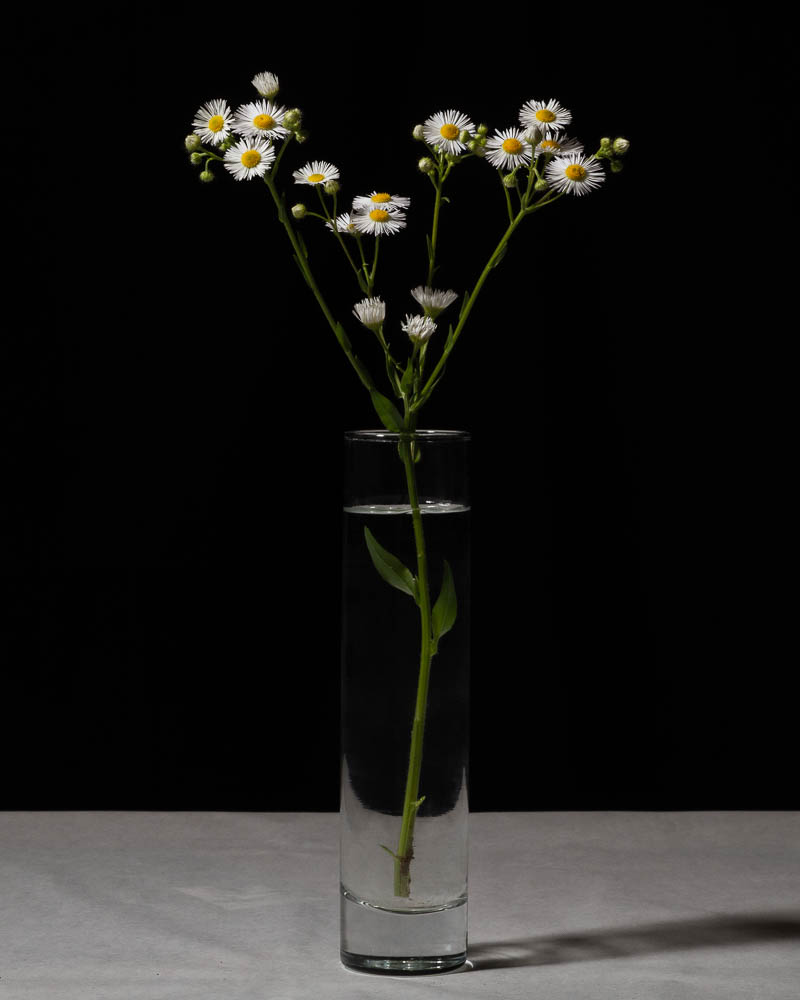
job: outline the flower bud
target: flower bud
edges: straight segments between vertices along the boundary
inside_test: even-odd
[[[610,164],[610,168],[613,173],[618,173],[622,171],[624,167],[624,165],[621,161],[617,160],[612,160]]]
[[[424,127],[421,123],[414,126],[412,133],[412,137],[416,140],[424,141]]]
[[[190,152],[198,150],[201,145],[201,140],[199,136],[193,133],[186,136],[184,141],[186,150]]]
[[[487,125],[483,123],[478,126],[476,131],[478,136],[487,136],[489,129]]]
[[[630,142],[626,139],[622,137],[617,137],[613,143],[613,150],[616,155],[621,156],[626,154],[630,147]]]
[[[305,205],[301,203],[296,203],[291,209],[292,214],[295,219],[302,219],[306,214],[307,210]]]
[[[193,152],[190,156],[190,161],[192,165],[197,166],[204,164],[204,155],[197,152]]]
[[[214,174],[210,170],[206,169],[199,174],[200,181],[204,183],[208,183],[214,180]]]
[[[533,126],[524,133],[523,138],[533,146],[537,146],[541,141],[543,137],[542,131],[537,126]]]
[[[504,187],[510,189],[516,187],[516,180],[515,173],[513,172],[503,176],[502,181]]]
[[[470,133],[466,130],[462,130],[459,135],[459,140],[461,143],[466,144],[470,141],[471,137]]]
[[[534,185],[534,190],[538,193],[543,193],[549,189],[549,183],[543,178],[536,181]]]
[[[296,141],[301,144],[307,141],[309,137],[309,132],[303,129],[299,129],[295,134]]]
[[[436,169],[436,165],[433,159],[429,157],[424,157],[418,161],[418,169],[425,174],[430,174]]]
[[[474,156],[481,158],[485,157],[486,152],[484,148],[485,140],[478,140],[479,143],[477,147],[474,151]]]
[[[289,130],[294,131],[300,127],[302,120],[302,113],[299,107],[287,110],[283,119],[283,125]]]
[[[331,195],[337,194],[340,189],[340,185],[337,180],[333,179],[328,181],[324,185],[324,189],[326,194]]]
[[[476,154],[482,149],[481,143],[476,139],[473,140],[468,143],[468,149],[471,153]]]
[[[600,139],[600,149],[609,149],[612,145],[612,141],[609,137],[604,137]]]

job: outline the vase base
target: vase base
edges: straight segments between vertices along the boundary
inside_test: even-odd
[[[342,963],[346,968],[362,972],[387,975],[418,975],[442,973],[453,971],[466,963],[467,956],[466,952],[452,955],[440,956],[398,957],[379,957],[368,955],[362,955],[341,951],[340,955]]]
[[[341,961],[344,966],[354,970],[392,975],[413,975],[448,972],[463,965],[466,960],[467,932],[467,906],[465,897],[449,905],[406,910],[389,909],[365,903],[344,889],[341,895]]]

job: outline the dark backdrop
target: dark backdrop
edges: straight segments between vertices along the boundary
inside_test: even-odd
[[[4,41],[21,97],[9,213],[14,226],[3,365],[3,808],[334,809],[338,807],[339,514],[341,433],[377,420],[294,267],[263,184],[236,183],[222,171],[212,185],[199,184],[182,146],[196,108],[209,99],[252,100],[251,76],[268,68],[283,81],[282,101],[303,107],[311,137],[290,166],[319,157],[341,166],[345,198],[377,188],[412,195],[409,231],[384,243],[382,292],[399,315],[412,307],[407,290],[424,279],[428,183],[418,172],[410,127],[441,108],[456,107],[496,128],[511,125],[525,99],[556,97],[570,108],[588,149],[604,134],[632,140],[624,171],[586,199],[567,199],[530,220],[489,282],[426,418],[427,426],[471,429],[474,459],[472,809],[797,808],[788,620],[789,471],[787,328],[775,320],[781,259],[777,252],[789,132],[778,98],[790,87],[787,32],[776,16],[741,17],[714,5],[627,11],[494,9],[434,18],[420,10],[205,9],[194,4],[164,12],[143,5],[20,24]],[[473,161],[457,170],[444,219],[439,285],[463,289],[473,282],[503,225],[504,202],[491,167]],[[357,296],[327,237],[306,229],[329,298],[345,321]]]

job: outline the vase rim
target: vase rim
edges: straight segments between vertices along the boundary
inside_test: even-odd
[[[419,429],[413,432],[396,432],[378,428],[373,429],[347,430],[345,434],[345,440],[362,440],[396,442],[402,439],[411,437],[427,439],[456,440],[469,441],[471,437],[470,431],[446,429]]]

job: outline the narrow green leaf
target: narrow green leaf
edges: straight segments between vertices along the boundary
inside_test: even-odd
[[[418,603],[418,595],[417,582],[413,574],[400,560],[385,549],[376,541],[369,528],[365,526],[364,531],[366,542],[370,556],[375,567],[381,577],[392,586],[410,595]]]
[[[370,393],[373,405],[384,426],[391,431],[400,432],[404,431],[403,419],[399,412],[392,402],[374,388]]]
[[[507,241],[503,246],[498,255],[492,266],[493,268],[497,268],[502,261],[506,255],[509,245]]]
[[[452,572],[449,563],[445,560],[441,591],[432,611],[432,626],[434,638],[437,642],[439,638],[451,629],[457,617],[457,601]]]
[[[414,373],[414,367],[412,358],[409,359],[400,384],[401,390],[406,393],[412,388]]]
[[[351,350],[351,343],[344,329],[341,324],[337,322],[335,326],[335,333],[340,344],[347,350]]]

